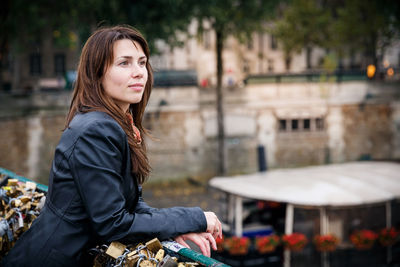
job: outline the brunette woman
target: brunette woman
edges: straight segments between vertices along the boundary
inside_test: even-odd
[[[49,189],[45,206],[28,231],[24,233],[3,261],[3,266],[90,266],[91,260],[87,252],[89,248],[115,241],[130,244],[146,241],[156,237],[161,240],[172,238],[186,247],[185,240],[190,240],[197,244],[205,255],[210,255],[210,246],[216,250],[215,238],[221,235],[221,224],[213,212],[204,212],[198,207],[188,208],[178,207],[159,209],[149,207],[141,197],[141,186],[149,175],[150,167],[146,154],[145,141],[142,137],[146,132],[142,125],[143,114],[151,92],[153,80],[152,70],[149,61],[149,49],[146,41],[138,31],[128,26],[117,26],[98,29],[87,41],[81,53],[76,82],[64,132],[56,149],[49,180]]]

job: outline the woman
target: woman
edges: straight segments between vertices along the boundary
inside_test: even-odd
[[[150,208],[141,198],[141,185],[148,177],[150,168],[146,155],[145,145],[141,135],[147,133],[142,125],[142,117],[152,89],[152,71],[149,61],[149,49],[145,40],[139,32],[127,25],[98,29],[87,41],[82,51],[78,69],[78,74],[64,132],[56,149],[49,180],[49,189],[45,206],[28,231],[23,234],[3,262],[3,266],[90,266],[90,259],[86,250],[115,240],[127,244],[146,241],[155,237],[161,240],[173,238],[182,245],[187,246],[185,240],[191,240],[199,246],[203,254],[210,256],[210,246],[216,250],[215,238],[221,235],[221,224],[213,212],[203,212],[199,207],[189,208],[178,207],[163,209]]]

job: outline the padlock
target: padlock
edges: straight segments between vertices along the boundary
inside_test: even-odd
[[[106,254],[116,259],[120,256],[123,255],[125,250],[126,246],[121,243],[115,241],[111,243],[106,252]]]
[[[131,254],[128,254],[126,259],[127,267],[135,267],[140,257],[137,253],[133,254],[129,253]]]
[[[156,252],[163,248],[162,247],[162,246],[160,242],[157,238],[155,238],[149,241],[145,243],[147,244],[145,244],[148,249],[154,253],[158,253]]]
[[[163,259],[162,261],[157,264],[157,267],[177,267],[178,265],[176,261],[172,259],[173,258],[168,255],[166,255]]]
[[[10,209],[7,213],[5,217],[5,221],[6,219],[7,221],[15,214],[15,210],[14,209]]]
[[[28,190],[35,191],[37,186],[36,183],[28,181],[25,183],[25,189]]]
[[[17,186],[18,182],[18,179],[8,179],[7,186]]]
[[[155,259],[159,262],[161,262],[164,257],[165,251],[163,249],[159,249],[155,257]]]
[[[139,266],[142,267],[154,267],[153,263],[151,261],[147,260],[144,260],[140,262]]]
[[[21,202],[25,204],[26,203],[31,201],[31,197],[26,195],[22,195],[19,199],[21,200]]]
[[[12,202],[12,203],[14,207],[18,207],[22,205],[22,203],[20,199],[14,199]]]
[[[24,212],[25,211],[29,211],[31,208],[31,202],[28,202],[24,204],[24,205],[20,207],[20,210]]]

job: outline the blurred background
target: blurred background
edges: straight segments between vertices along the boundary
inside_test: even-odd
[[[0,166],[46,185],[54,151],[63,130],[81,48],[92,31],[103,25],[128,24],[138,28],[149,41],[151,49],[151,63],[155,72],[155,86],[143,121],[155,139],[147,139],[148,149],[152,169],[147,195],[150,203],[156,206],[175,205],[198,205],[221,212],[218,202],[222,195],[206,186],[210,178],[220,175],[246,174],[273,169],[371,160],[399,162],[400,155],[400,2],[388,0],[294,0],[290,1],[234,0],[118,0],[59,1],[45,0],[3,0],[0,9]]]
[[[46,183],[53,152],[63,128],[81,48],[91,32],[100,25],[130,24],[141,30],[152,46],[151,62],[155,71],[155,89],[146,113],[145,124],[159,141],[148,140],[150,157],[153,168],[151,180],[186,178],[209,178],[219,174],[241,174],[257,171],[260,166],[260,152],[264,167],[277,168],[343,162],[363,159],[396,160],[400,159],[400,125],[399,86],[400,72],[399,5],[397,1],[316,1],[307,0],[285,1],[183,1],[175,0],[133,1],[102,0],[80,1],[67,0],[60,2],[44,0],[32,1],[15,0],[4,2],[1,7],[0,53],[0,126],[1,130],[0,165],[27,177]]]

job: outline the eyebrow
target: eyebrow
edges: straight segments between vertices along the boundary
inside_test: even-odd
[[[116,59],[122,58],[125,59],[131,59],[134,57],[130,56],[121,56]],[[142,56],[138,58],[140,59],[139,60],[143,59],[147,59],[147,57],[146,56]]]

